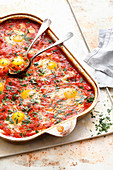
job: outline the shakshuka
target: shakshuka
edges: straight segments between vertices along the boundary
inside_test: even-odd
[[[38,52],[42,49],[48,46],[54,42],[52,40],[47,33],[43,33],[32,47],[26,59],[26,52],[30,44],[35,37],[41,25],[28,19],[11,19],[13,20],[8,20],[0,24],[0,133],[1,133],[7,136],[12,136],[18,138],[27,137],[33,135],[50,127],[60,122],[78,114],[82,112],[88,108],[92,103],[94,99],[94,92],[93,88],[87,81],[72,64],[66,57],[59,47],[55,47],[43,53],[35,58],[30,68],[22,78],[17,76],[13,77],[8,74],[9,69],[11,66],[17,70],[17,71],[25,65],[28,59]]]

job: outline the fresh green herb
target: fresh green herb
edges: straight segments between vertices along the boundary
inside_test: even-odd
[[[68,78],[65,80],[69,82],[69,79]]]
[[[60,80],[55,80],[58,82],[60,82]]]
[[[56,75],[54,73],[53,78],[56,78]]]
[[[63,71],[67,71],[66,67],[65,69],[64,67]]]
[[[98,124],[95,124],[96,130],[96,131],[103,132],[108,132],[108,130],[113,123],[110,122],[110,117],[108,120],[108,117],[103,117],[102,119],[101,117]],[[100,134],[99,132],[98,134]]]
[[[99,113],[99,111],[94,110],[94,112]]]
[[[79,88],[83,89],[83,86],[79,86]]]
[[[40,63],[36,62],[35,61],[34,66],[38,66],[39,64]]]
[[[12,82],[10,80],[9,85],[12,85]]]
[[[23,137],[23,133],[20,133],[20,136]]]
[[[43,94],[43,97],[46,98],[47,96],[47,94]]]
[[[50,44],[51,42],[52,44],[52,40],[48,40]]]
[[[19,55],[15,52],[14,54],[17,56]]]
[[[94,116],[93,113],[94,112],[89,113],[91,114],[91,118],[96,118],[95,114]]]
[[[3,106],[4,105],[6,105],[5,101],[2,99]]]
[[[9,109],[8,112],[11,113],[13,112]]]
[[[24,38],[28,45],[30,43],[30,39],[34,39],[31,37],[27,37],[25,34]]]
[[[31,123],[29,119],[25,120],[23,120],[22,123],[29,124]]]
[[[14,101],[16,100],[16,99],[14,95],[12,97],[13,102]]]
[[[40,74],[39,72],[39,74],[44,75],[46,73],[42,70],[44,69],[39,69]]]
[[[26,87],[28,85],[24,84],[20,86]]]
[[[112,109],[107,109],[107,112],[110,113]]]
[[[55,120],[54,124],[60,123],[63,119],[59,117],[57,117],[56,122]]]
[[[30,74],[26,72],[25,75],[26,76],[30,76]]]
[[[95,97],[91,97],[87,99],[88,104],[89,103],[93,102],[94,98]]]
[[[12,87],[11,87],[7,85],[6,88],[6,90],[12,90]]]
[[[33,78],[29,81],[33,84],[36,84],[37,82],[37,80]]]
[[[18,124],[18,119],[16,119],[16,124]]]
[[[60,99],[56,101],[58,103],[62,101],[62,99]]]
[[[56,88],[58,90],[60,88],[59,85],[56,85],[55,89]]]
[[[52,100],[51,103],[50,102],[49,107],[52,105]]]
[[[83,78],[81,76],[80,81],[81,84],[83,82]]]
[[[29,48],[25,46],[24,49],[27,50]]]
[[[65,73],[61,72],[63,73],[61,74],[65,76]]]
[[[9,116],[7,116],[6,121],[9,121]]]
[[[11,118],[10,120],[10,124],[14,124],[14,122]]]
[[[52,106],[53,110],[56,106],[56,104],[55,104]]]
[[[55,52],[57,52],[57,50],[52,50]]]

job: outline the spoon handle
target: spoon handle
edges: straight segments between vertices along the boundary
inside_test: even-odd
[[[27,54],[28,53],[32,46],[40,35],[50,26],[51,22],[51,20],[49,19],[45,19],[41,25],[41,26],[35,38],[30,45],[27,50]]]
[[[49,46],[44,49],[43,49],[38,53],[31,58],[31,61],[37,56],[44,52],[45,51],[57,45],[59,45],[64,42],[71,38],[73,35],[73,33],[72,32],[68,32],[65,36],[61,38],[53,44]]]

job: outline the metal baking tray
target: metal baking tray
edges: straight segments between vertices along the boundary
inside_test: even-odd
[[[95,106],[98,100],[99,93],[99,89],[96,82],[95,81],[90,75],[77,60],[66,47],[63,44],[59,47],[61,50],[70,61],[73,65],[86,79],[92,86],[94,90],[94,100],[90,107],[81,113],[59,123],[47,129],[43,130],[43,131],[29,137],[18,138],[6,136],[7,135],[0,134],[0,137],[5,140],[12,142],[26,142],[38,137],[39,136],[45,133],[47,133],[55,136],[62,137],[67,135],[71,133],[75,127],[76,125],[77,120],[78,120],[90,112]],[[15,14],[11,14],[0,18],[0,23],[1,23],[9,19],[29,19],[36,22],[40,24],[42,24],[43,21],[39,18],[36,16],[30,14],[24,13],[17,13]],[[47,32],[53,41],[57,41],[58,39],[57,37],[49,27],[46,32]],[[64,130],[61,130],[62,129]]]

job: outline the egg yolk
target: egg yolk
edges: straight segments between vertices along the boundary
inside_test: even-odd
[[[23,112],[19,111],[18,111],[14,113],[13,112],[12,119],[16,124],[22,122],[22,121],[25,117],[25,114]]]
[[[0,91],[3,91],[4,87],[3,83],[1,81],[0,83]]]
[[[57,64],[56,63],[51,61],[51,62],[48,63],[48,67],[50,70],[55,69],[57,68]]]
[[[24,64],[25,64],[25,63],[24,59],[20,56],[17,57],[12,60],[12,65],[16,66],[20,66]]]
[[[73,89],[69,88],[71,89],[67,89],[64,93],[64,96],[67,98],[73,98],[77,95],[77,91]]]
[[[36,92],[35,90],[27,89],[28,90],[24,90],[21,94],[21,96],[24,100],[25,99],[32,97]]]
[[[23,41],[23,37],[19,35],[17,35],[13,37],[13,41],[18,42],[19,42]]]
[[[7,66],[9,64],[9,60],[5,58],[1,58],[3,59],[0,59],[0,66]]]

